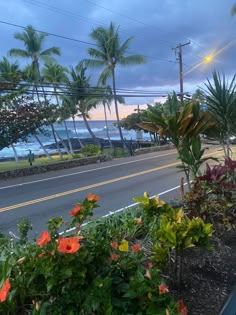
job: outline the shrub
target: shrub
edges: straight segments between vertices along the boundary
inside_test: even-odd
[[[93,209],[97,206],[98,196],[90,193],[70,210],[72,220],[67,227],[73,228],[69,235],[59,235],[58,229],[62,227],[64,223],[61,217],[51,219],[48,224],[48,230],[44,230],[35,242],[23,244],[18,243],[12,248],[7,247],[1,251],[0,270],[2,277],[0,292],[0,313],[8,315],[15,314],[71,314],[92,315],[149,314],[172,315],[187,314],[187,310],[182,301],[176,302],[169,293],[168,287],[161,278],[159,271],[147,258],[144,253],[141,242],[128,239],[128,235],[122,237],[121,233],[115,236],[110,233],[83,233],[81,226],[84,221],[93,214]],[[142,218],[129,216],[125,226],[131,233],[136,233],[136,228],[142,226]]]
[[[101,152],[101,150],[99,146],[97,145],[92,144],[88,144],[86,145],[80,149],[80,152],[85,156],[95,156],[100,154]]]

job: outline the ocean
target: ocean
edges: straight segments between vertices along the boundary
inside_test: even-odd
[[[27,142],[20,141],[14,145],[16,151],[18,156],[21,157],[27,156],[30,150],[36,155],[42,154],[44,153],[36,139],[32,136],[30,136]],[[90,120],[89,124],[92,130],[97,137],[107,139],[107,134],[104,120]],[[90,138],[90,135],[83,121],[76,121],[75,124],[77,133],[80,138]],[[38,136],[43,144],[44,145],[48,145],[54,142],[50,126],[43,129],[47,132],[44,134],[40,133]],[[108,128],[110,139],[115,140],[120,139],[119,134],[118,128],[114,127],[114,121],[110,120],[108,122]],[[5,148],[0,151],[0,159],[6,159],[4,158],[14,157],[13,149],[11,147]],[[53,125],[57,132],[63,139],[67,139],[66,132],[63,124],[57,124],[59,123]],[[124,138],[128,140],[132,139],[133,140],[137,140],[137,132],[133,131],[122,130]],[[73,121],[67,121],[67,125],[69,133],[70,138],[76,138],[76,136],[73,125]],[[144,138],[149,139],[148,134],[138,135]],[[54,150],[46,150],[50,153],[56,152]]]

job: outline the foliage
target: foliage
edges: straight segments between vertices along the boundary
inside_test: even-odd
[[[224,75],[221,77],[219,73],[213,71],[213,83],[208,79],[206,85],[206,101],[208,110],[216,122],[214,129],[210,130],[209,136],[216,139],[220,141],[224,148],[225,152],[225,156],[229,156],[229,137],[236,134],[236,95],[235,91],[236,87],[235,82],[235,76],[230,80],[232,81],[227,81]],[[224,146],[226,141],[226,147]]]
[[[80,150],[80,154],[81,153],[85,156],[95,156],[100,154],[101,152],[101,150],[99,146],[94,144],[86,144],[88,145],[84,145]]]
[[[196,176],[200,171],[201,164],[206,160],[202,158],[204,151],[201,147],[200,134],[210,127],[214,124],[211,117],[208,112],[202,112],[200,109],[199,103],[193,101],[186,104],[176,112],[172,111],[164,112],[163,108],[154,107],[148,106],[148,110],[147,113],[148,119],[139,124],[141,127],[153,132],[158,132],[161,137],[166,136],[172,141],[177,150],[182,164],[181,167],[185,172],[188,183],[190,187],[190,176]]]
[[[29,219],[25,218],[22,218],[18,223],[17,225],[19,234],[19,239],[20,243],[25,244],[27,242],[28,238],[29,229],[30,230],[32,230],[32,225]]]
[[[32,99],[31,98],[22,96],[14,100],[14,102],[5,102],[4,106],[0,107],[0,123],[1,127],[0,132],[0,150],[13,144],[20,140],[26,141],[29,135],[37,133],[37,129],[43,126],[48,124],[47,120],[51,119],[53,111],[54,110],[56,114],[56,110],[53,105],[43,103],[39,104]]]
[[[212,166],[206,165],[206,170],[204,175],[196,178],[193,183],[192,190],[186,194],[186,206],[189,210],[191,216],[198,216],[213,223],[216,229],[215,222],[227,224],[228,227],[233,224],[235,220],[231,213],[231,209],[233,211],[236,199],[236,161],[233,161],[229,158],[225,158],[224,165],[220,164]]]
[[[95,48],[89,48],[88,52],[91,58],[84,61],[88,66],[97,67],[102,67],[104,68],[99,78],[98,85],[102,84],[102,85],[106,84],[109,77],[113,78],[112,79],[112,85],[115,107],[116,116],[121,140],[124,141],[121,127],[119,125],[120,117],[119,119],[119,114],[116,90],[115,69],[118,64],[125,66],[135,64],[141,64],[145,62],[145,58],[141,55],[132,55],[126,56],[127,51],[129,47],[132,37],[130,37],[122,43],[119,34],[119,28],[112,23],[111,22],[108,28],[100,26],[93,30],[90,35],[92,39],[95,43],[97,47]]]
[[[14,314],[79,314],[83,315],[98,314],[118,314],[169,314],[176,315],[182,313],[183,308],[188,312],[182,301],[175,302],[169,293],[168,287],[161,278],[159,271],[154,265],[147,261],[141,243],[137,241],[132,242],[120,234],[118,238],[114,238],[114,234],[106,233],[106,229],[90,229],[88,233],[81,229],[81,225],[97,206],[97,201],[101,198],[90,192],[84,200],[74,206],[70,212],[72,220],[68,227],[73,228],[68,236],[59,234],[57,229],[62,228],[63,221],[60,217],[50,220],[48,227],[50,231],[44,230],[36,241],[23,246],[17,245],[10,249],[6,248],[1,251],[0,270],[4,284],[0,290],[0,312],[7,315]],[[129,217],[137,228],[142,225],[142,221]],[[125,228],[131,227],[131,221],[126,223]]]

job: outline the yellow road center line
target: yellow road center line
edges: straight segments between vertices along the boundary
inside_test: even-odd
[[[120,181],[146,174],[168,168],[174,166],[178,165],[181,163],[179,162],[175,162],[173,163],[154,168],[136,173],[111,179],[109,180],[96,183],[78,188],[54,194],[40,198],[31,200],[17,204],[1,208],[0,207],[0,212],[3,212],[30,205],[33,204],[38,203],[49,200],[61,197],[79,192],[97,187]],[[211,156],[217,154],[221,154],[222,156],[222,152],[215,151],[204,155],[205,157],[210,155]]]

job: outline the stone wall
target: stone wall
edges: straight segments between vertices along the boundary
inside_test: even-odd
[[[134,155],[136,155],[155,152],[166,150],[173,149],[175,148],[173,144],[168,144],[166,145],[158,146],[154,147],[150,147],[137,149],[134,151]]]
[[[106,155],[99,155],[99,156],[83,158],[69,160],[67,161],[61,161],[50,164],[41,165],[37,165],[25,168],[0,172],[0,180],[10,178],[19,177],[37,174],[44,173],[50,171],[54,171],[58,170],[71,168],[90,164],[104,162],[112,159],[110,157]]]

